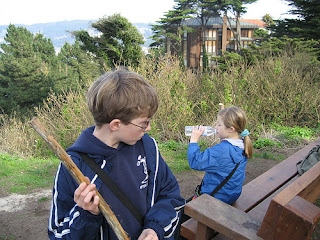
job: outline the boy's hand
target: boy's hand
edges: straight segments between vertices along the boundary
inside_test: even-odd
[[[193,126],[192,128],[192,132],[190,140],[190,143],[197,143],[199,140],[201,135],[204,133],[205,129],[203,126]]]
[[[158,237],[156,233],[153,229],[144,229],[138,239],[139,240],[158,240]]]
[[[74,200],[77,204],[80,207],[90,212],[95,215],[98,215],[100,212],[98,205],[99,203],[99,198],[96,194],[95,190],[96,186],[95,184],[91,184],[87,185],[88,184],[84,182],[79,185],[79,187],[75,190],[74,195]],[[86,177],[88,181],[90,180]]]

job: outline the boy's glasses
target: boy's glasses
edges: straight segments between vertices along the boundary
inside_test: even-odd
[[[131,124],[140,128],[144,131],[146,131],[146,130],[148,127],[150,123],[150,121],[149,119],[146,123],[146,126],[142,127],[144,126],[140,126],[136,124],[129,122],[129,124]]]

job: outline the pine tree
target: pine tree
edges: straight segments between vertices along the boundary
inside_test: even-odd
[[[181,23],[186,19],[190,18],[190,15],[194,13],[194,11],[191,7],[191,3],[187,0],[176,0],[177,4],[173,10],[169,10],[156,24],[152,26],[153,35],[152,38],[155,41],[149,46],[154,47],[162,47],[166,46],[166,52],[176,53],[180,54],[182,35],[185,32],[192,31],[192,29],[188,28]]]
[[[273,26],[270,27],[273,32],[273,36],[280,37],[285,35],[292,38],[298,38],[320,40],[320,5],[318,0],[287,0],[290,6],[294,7],[294,9],[289,11],[292,14],[296,15],[298,17],[295,19],[287,19],[279,21],[274,21],[277,23]]]
[[[59,80],[55,83],[55,91],[60,91],[66,89],[66,85],[68,89],[75,89],[79,87],[81,88],[85,87],[102,73],[99,63],[95,60],[93,56],[82,49],[79,41],[75,41],[72,45],[65,43],[61,49],[58,55],[59,62],[60,76]]]
[[[46,39],[41,35],[36,35],[36,37],[25,28],[21,27],[16,27],[13,25],[9,25],[4,39],[6,43],[1,44],[2,52],[0,56],[0,104],[4,112],[9,113],[13,111],[19,111],[24,112],[28,109],[40,103],[47,95],[50,89],[53,85],[53,82],[49,75],[50,69],[50,57],[54,56],[53,46],[51,42]]]
[[[138,65],[139,61],[142,56],[142,50],[141,46],[144,42],[143,37],[133,25],[125,18],[119,14],[115,14],[111,16],[102,18],[90,25],[97,30],[99,34],[92,36],[86,31],[77,31],[73,32],[77,40],[81,42],[84,49],[92,53],[103,63],[107,64],[108,67],[112,67],[119,64],[124,65],[129,64]]]

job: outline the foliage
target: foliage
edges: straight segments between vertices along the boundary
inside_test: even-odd
[[[268,31],[260,28],[256,29],[254,31],[254,37],[259,37],[264,39],[268,37],[270,36],[268,35],[270,35]]]
[[[28,126],[27,122],[29,119],[24,120],[19,116],[14,115],[16,114],[8,115],[0,114],[1,126],[0,137],[1,139],[0,152],[5,153],[12,154],[10,155],[18,154],[21,156],[32,156],[37,153],[33,152],[35,148],[43,153],[44,156],[48,149],[46,149],[42,146],[38,146],[38,137],[33,133],[31,128]]]
[[[55,52],[51,41],[46,39],[40,34],[34,36],[26,29],[22,27],[16,27],[13,25],[9,25],[5,39],[6,43],[0,44],[3,51],[0,56],[0,105],[4,112],[10,113],[14,110],[23,112],[27,109],[40,103],[47,95],[51,87],[53,86],[53,82],[51,69],[53,65],[53,60]]]
[[[286,0],[293,8],[290,12],[298,17],[295,19],[287,19],[283,20],[275,21],[275,25],[269,26],[273,33],[273,36],[277,37],[285,35],[291,38],[302,38],[308,40],[312,39],[316,40],[320,40],[320,34],[318,30],[320,26],[320,6],[318,1],[314,0]]]
[[[267,26],[269,27],[274,25],[275,23],[270,14],[265,14],[262,18],[262,20],[266,25]]]
[[[64,92],[60,94],[51,93],[44,104],[40,107],[35,109],[36,115],[40,122],[44,123],[46,127],[59,143],[65,148],[73,144],[83,130],[84,130],[85,126],[90,126],[94,124],[93,118],[86,104],[85,91],[84,89],[80,89],[76,91],[70,91]],[[44,141],[38,140],[39,143]],[[38,150],[32,149],[36,152]]]
[[[111,16],[102,18],[96,22],[92,23],[92,27],[98,31],[98,34],[91,36],[88,31],[82,30],[73,32],[77,40],[78,40],[82,43],[82,47],[97,57],[103,66],[112,67],[118,65],[128,65],[137,66],[142,56],[142,49],[140,45],[143,44],[143,37],[133,25],[125,18],[119,14],[115,14]]]
[[[320,130],[320,126],[315,128],[311,128],[306,126],[291,126],[291,127],[283,125],[277,124],[270,124],[267,131],[266,129],[259,135],[259,139],[255,140],[253,144],[254,148],[259,149],[274,149],[274,147],[279,148],[279,147],[283,148],[287,146],[293,146],[298,144],[302,142],[308,142],[319,137]]]
[[[63,91],[61,90],[66,90],[65,86],[69,87],[66,89],[74,89],[86,87],[88,82],[92,81],[98,77],[102,72],[101,68],[97,61],[95,61],[94,57],[83,50],[80,45],[80,41],[74,41],[76,42],[72,45],[65,43],[58,54],[58,58],[59,62],[63,64],[67,70],[63,79],[56,84],[55,88],[57,93]],[[74,80],[70,81],[73,77]]]
[[[223,56],[218,56],[213,59],[217,61],[221,70],[225,70],[228,69],[229,65],[239,65],[240,63],[244,63],[248,65],[253,65],[270,57],[279,57],[285,55],[290,58],[296,55],[305,55],[311,58],[308,63],[312,66],[318,67],[319,63],[317,59],[320,54],[320,50],[317,48],[318,42],[313,40],[304,40],[296,38],[289,38],[285,36],[280,38],[268,38],[262,41],[257,45],[252,44],[247,48],[242,50],[242,55],[234,53],[224,52]]]
[[[51,91],[58,93],[70,89],[75,90],[86,86],[87,82],[92,80],[101,74],[100,66],[95,62],[93,56],[80,49],[79,42],[77,42],[72,46],[66,43],[61,50],[57,57],[52,42],[41,34],[32,35],[25,27],[15,27],[15,25],[9,25],[5,39],[5,43],[1,44],[0,61],[0,103],[2,112],[6,114],[10,114],[15,111],[21,113],[29,113],[35,107],[41,104]]]
[[[296,139],[310,139],[314,137],[314,133],[315,131],[305,126],[304,127],[294,126],[292,127],[282,126],[278,124],[273,124],[273,128],[281,134],[279,135],[281,135],[287,139],[291,140]]]
[[[175,58],[169,55],[164,56],[150,56],[141,62],[140,66],[135,70],[149,80],[152,85],[156,89],[159,96],[159,103],[160,107],[157,112],[157,114],[153,117],[153,121],[155,124],[155,129],[159,129],[161,132],[161,141],[165,135],[165,139],[183,139],[183,128],[192,118],[192,102],[188,100],[188,84],[190,81],[194,81],[193,76],[189,74],[181,69],[179,61]]]
[[[65,148],[71,145],[77,138],[85,126],[93,125],[93,119],[87,107],[83,89],[76,91],[64,92],[60,94],[51,93],[47,99],[41,107],[38,107],[34,110],[38,119],[45,127],[52,136]],[[15,154],[19,153],[23,156],[51,156],[53,153],[47,144],[28,124],[29,119],[22,119],[14,115],[6,115],[0,115],[1,125],[0,137],[1,137],[0,151],[11,154]]]
[[[266,147],[274,147],[272,146],[280,147],[282,146],[280,142],[277,142],[271,139],[261,138],[257,139],[253,144],[253,147],[257,149],[260,149]]]
[[[185,26],[182,23],[184,19],[189,18],[189,15],[193,13],[193,10],[189,8],[190,2],[183,0],[185,1],[176,1],[177,5],[173,10],[169,10],[155,25],[152,25],[153,36],[151,38],[155,41],[149,47],[158,47],[162,48],[167,47],[167,52],[178,53],[180,54],[181,42],[181,37],[184,31],[192,31]]]
[[[269,159],[278,160],[276,161],[281,161],[285,159],[285,156],[280,154],[276,154],[271,150],[273,152],[270,152],[270,149],[268,149],[261,152],[255,153],[253,155],[253,159],[258,158]]]
[[[244,109],[248,118],[247,127],[250,131],[254,140],[259,138],[262,133],[273,124],[289,127],[301,127],[316,128],[320,122],[319,107],[320,103],[319,88],[319,65],[310,53],[296,53],[292,55],[269,56],[253,65],[248,65],[242,61],[235,64],[231,64],[223,71],[218,69],[206,72],[191,72],[181,68],[179,60],[171,55],[142,57],[139,67],[130,69],[145,77],[157,91],[159,98],[159,108],[152,120],[152,128],[150,135],[154,137],[160,142],[168,142],[168,140],[184,143],[188,141],[188,137],[184,136],[184,126],[201,124],[214,126],[219,108],[219,103],[223,103],[225,107],[235,105]],[[66,91],[59,94],[51,93],[42,106],[35,109],[36,114],[39,119],[63,147],[69,147],[84,129],[93,124],[92,116],[87,108],[84,89]],[[26,156],[39,156],[48,154],[49,149],[36,133],[23,121],[3,115],[0,136],[2,140],[0,147],[2,152],[13,153],[21,153]],[[210,146],[218,142],[214,136],[204,139]],[[178,147],[171,143],[170,148]]]

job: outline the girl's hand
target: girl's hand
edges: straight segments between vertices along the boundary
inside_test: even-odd
[[[190,140],[190,143],[197,143],[199,140],[201,135],[204,133],[205,129],[203,126],[193,126],[192,128],[192,132]]]
[[[84,182],[79,185],[79,187],[75,190],[74,195],[74,200],[77,204],[80,207],[90,212],[95,215],[98,215],[100,212],[98,205],[99,203],[99,198],[96,194],[95,188],[96,188],[95,184],[88,184]],[[89,181],[89,177],[87,180]]]

